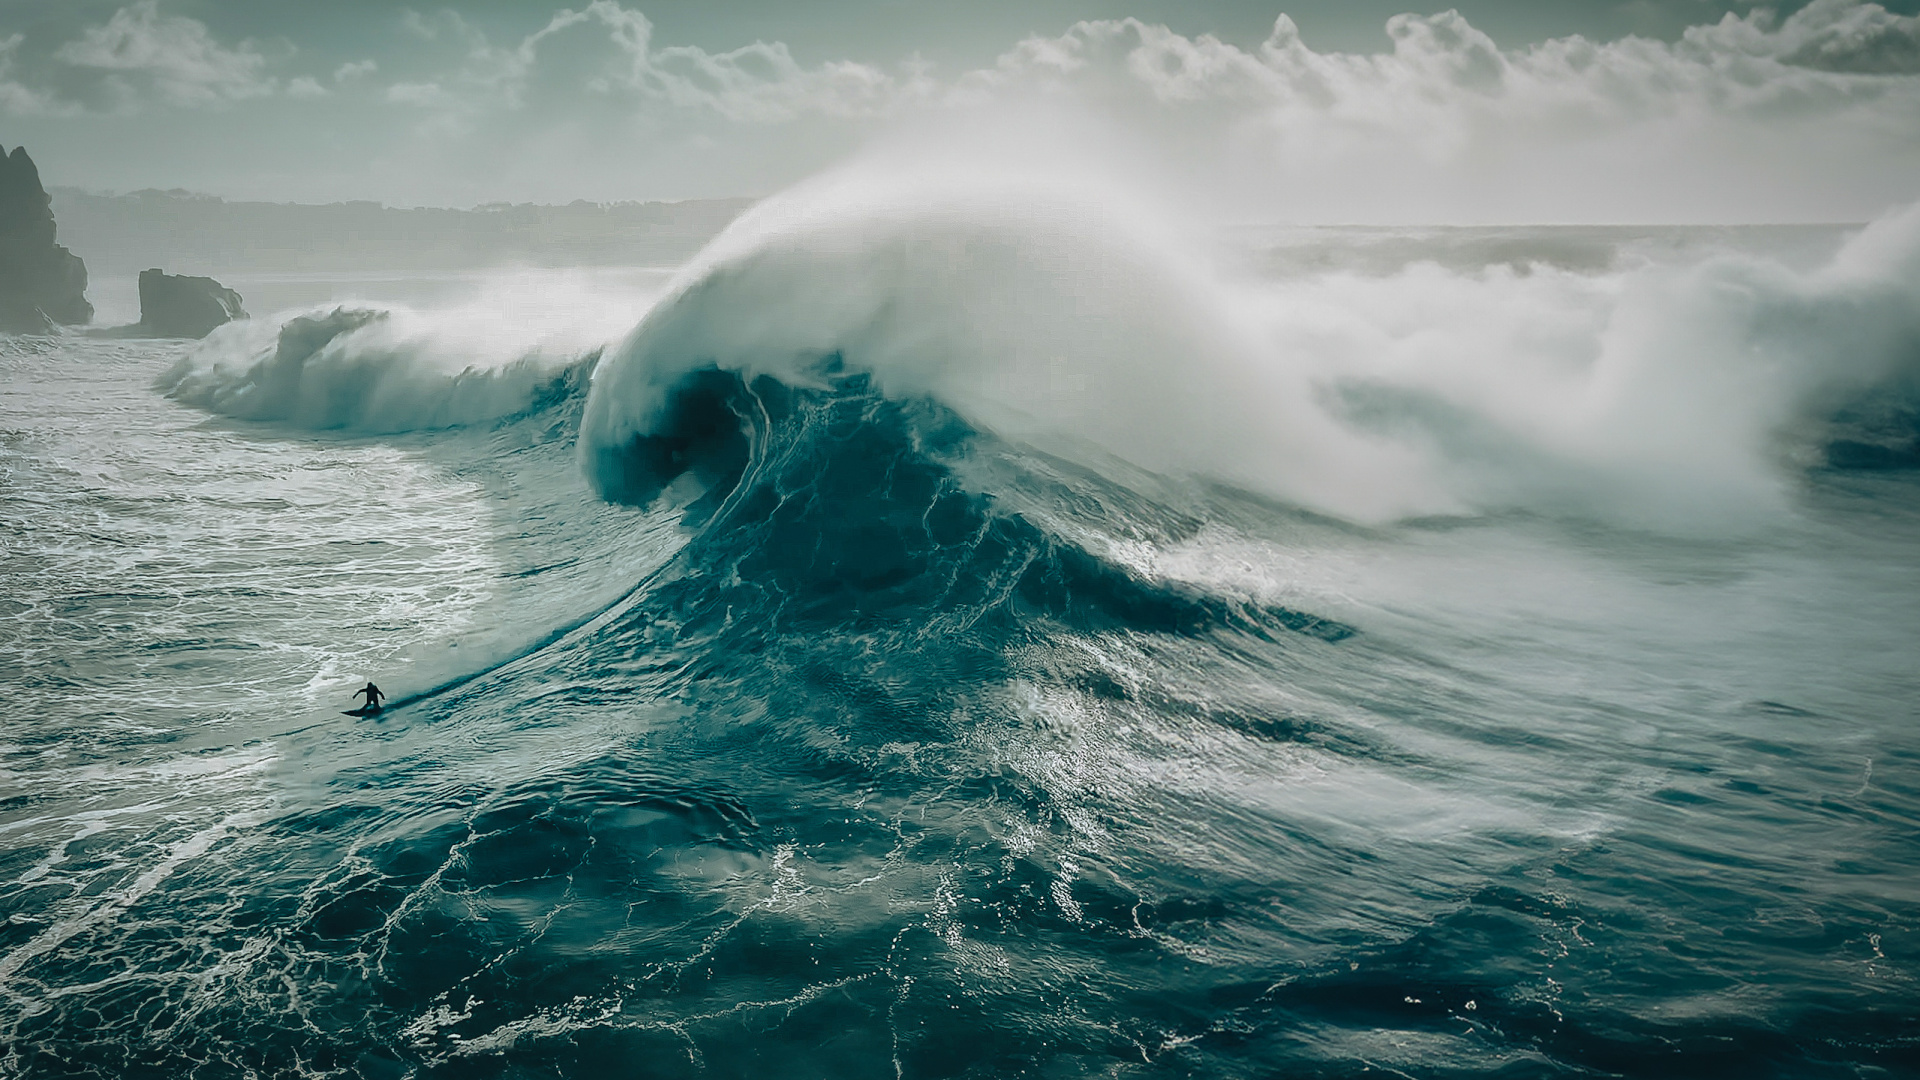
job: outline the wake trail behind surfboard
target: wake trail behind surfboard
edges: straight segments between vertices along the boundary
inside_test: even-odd
[[[577,635],[587,634],[629,610],[655,581],[661,572],[657,569],[644,576],[638,584],[604,607],[579,619],[559,627],[514,654],[478,670],[449,679],[420,692],[391,699],[377,709],[342,710],[343,715],[362,717],[378,715],[441,695],[498,672]]]

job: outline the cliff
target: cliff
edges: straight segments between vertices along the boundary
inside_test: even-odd
[[[83,324],[90,320],[94,310],[85,297],[87,274],[83,260],[55,242],[56,226],[49,195],[44,188],[35,165],[21,146],[6,155],[0,146],[0,333],[48,333],[54,324]]]

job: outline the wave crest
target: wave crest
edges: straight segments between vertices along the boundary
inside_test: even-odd
[[[1518,508],[1692,531],[1738,524],[1781,506],[1793,469],[1811,464],[1900,466],[1917,452],[1913,386],[1920,375],[1920,207],[1893,213],[1849,240],[1826,266],[1799,271],[1761,253],[1717,253],[1689,265],[1648,263],[1590,273],[1543,267],[1466,272],[1417,263],[1385,278],[1334,273],[1276,282],[1227,279],[1139,210],[1040,190],[944,187],[917,177],[899,183],[856,175],[831,178],[758,207],[715,242],[597,372],[582,423],[583,464],[595,490],[624,499],[633,449],[704,436],[666,431],[671,390],[701,368],[816,387],[823,357],[868,375],[886,397],[932,399],[981,430],[1073,458],[1090,448],[1160,475],[1205,477],[1358,522]]]

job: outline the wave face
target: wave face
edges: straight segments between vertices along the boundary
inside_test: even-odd
[[[1351,632],[1334,622],[1283,609],[1234,603],[1179,584],[1156,583],[1086,547],[1091,539],[1170,540],[1182,527],[1164,511],[1094,474],[1003,473],[997,481],[1024,502],[1048,507],[1044,523],[967,486],[955,469],[983,452],[984,436],[933,402],[887,399],[866,373],[846,373],[830,358],[817,374],[818,386],[795,388],[763,375],[750,382],[714,368],[693,372],[668,392],[658,433],[631,441],[617,460],[598,463],[618,478],[606,493],[645,505],[684,475],[698,479],[701,493],[686,514],[705,528],[680,557],[685,584],[705,611],[723,614],[728,627],[772,631],[903,626],[917,637],[938,626],[999,627],[1001,631],[1043,615],[1080,632],[1118,627],[1194,633],[1225,626],[1260,634],[1292,630],[1335,641]]]
[[[11,783],[0,817],[0,1071],[39,1075],[976,1077],[1010,1075],[1851,1075],[1903,1069],[1912,1052],[1916,856],[1920,505],[1914,438],[1916,215],[1894,215],[1798,264],[1751,249],[1460,267],[1378,241],[1366,264],[1238,280],[1122,211],[1007,192],[944,195],[834,183],[761,208],[713,246],[631,329],[358,304],[223,329],[148,390],[175,345],[31,341],[0,357],[43,408],[6,412],[0,495],[26,525],[1,564],[25,711],[0,752]],[[380,718],[339,715],[369,675],[392,699]]]

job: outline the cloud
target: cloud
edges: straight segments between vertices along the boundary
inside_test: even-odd
[[[579,9],[560,9],[545,26],[511,46],[497,46],[454,11],[408,16],[407,26],[420,37],[458,45],[458,68],[430,80],[442,86],[441,107],[518,109],[543,82],[631,100],[636,108],[700,110],[733,121],[774,125],[810,115],[863,121],[928,106],[964,106],[1041,94],[1162,112],[1218,124],[1263,127],[1285,142],[1287,133],[1344,131],[1350,138],[1411,137],[1428,147],[1464,146],[1475,134],[1518,123],[1532,130],[1596,131],[1613,125],[1709,113],[1744,118],[1898,108],[1920,101],[1912,75],[1920,73],[1920,21],[1856,0],[1817,0],[1778,25],[1765,9],[1689,30],[1677,43],[1631,37],[1604,44],[1573,36],[1506,51],[1454,10],[1431,16],[1398,15],[1385,24],[1390,50],[1374,54],[1314,52],[1285,14],[1262,44],[1246,49],[1209,35],[1190,37],[1133,18],[1079,22],[1060,35],[1021,40],[990,66],[941,83],[912,60],[891,69],[846,60],[805,67],[783,43],[758,41],[725,52],[657,43],[647,16],[611,0],[596,0]],[[583,47],[601,47],[583,64]]]
[[[205,24],[186,17],[160,15],[157,0],[142,0],[116,12],[106,24],[86,29],[79,38],[57,49],[54,57],[70,65],[107,72],[124,94],[135,100],[149,92],[175,104],[196,106],[267,95],[275,92],[276,82],[262,74],[268,60],[247,41],[228,49],[214,40]]]
[[[1459,117],[1488,110],[1512,117],[1626,118],[1676,114],[1700,108],[1747,114],[1883,100],[1908,101],[1915,82],[1860,76],[1920,73],[1920,19],[1900,17],[1856,0],[1818,0],[1776,27],[1765,9],[1689,30],[1674,44],[1635,37],[1599,44],[1576,35],[1505,51],[1454,10],[1431,16],[1397,15],[1386,24],[1392,50],[1378,54],[1317,53],[1306,46],[1291,18],[1281,15],[1266,42],[1249,51],[1206,35],[1190,38],[1132,19],[1080,22],[1059,37],[1027,39],[1003,56],[995,68],[965,76],[955,89],[975,93],[1067,85],[1108,93],[1132,91],[1168,105],[1203,103],[1249,113],[1296,112],[1359,124],[1401,125],[1443,114]]]
[[[16,33],[0,40],[0,111],[17,116],[54,115],[73,111],[72,107],[43,92],[35,90],[13,78],[14,57],[25,38],[23,34]]]
[[[1583,220],[1576,200],[1587,196],[1609,216],[1662,214],[1661,196],[1677,196],[1667,214],[1766,215],[1792,192],[1813,199],[1821,186],[1852,189],[1866,212],[1920,190],[1920,67],[1913,62],[1919,22],[1855,0],[1818,0],[1782,22],[1763,10],[1690,29],[1674,43],[1631,37],[1601,44],[1576,35],[1505,50],[1456,12],[1395,16],[1385,25],[1391,49],[1377,54],[1314,52],[1284,14],[1266,40],[1252,49],[1131,19],[1082,21],[1060,35],[1022,40],[991,67],[956,78],[942,99],[978,103],[1055,99],[1091,104],[1204,162],[1195,169],[1235,175],[1242,189],[1310,202],[1335,219],[1397,203],[1424,220],[1471,219],[1501,211],[1527,219]]]
[[[862,118],[893,112],[905,101],[925,98],[932,87],[915,64],[904,65],[902,78],[874,66],[850,61],[835,61],[809,68],[797,63],[784,43],[757,42],[721,53],[683,45],[655,46],[653,23],[642,13],[611,0],[594,0],[580,10],[562,9],[543,27],[512,46],[494,46],[484,33],[450,9],[426,17],[409,11],[405,26],[423,39],[458,42],[464,52],[457,74],[441,82],[455,88],[439,104],[457,108],[522,107],[541,72],[541,57],[555,48],[597,44],[604,46],[594,63],[568,71],[578,89],[597,94],[625,96],[642,108],[663,106],[709,112],[732,121],[776,124],[809,114]]]
[[[1787,63],[1831,71],[1865,74],[1920,74],[1920,17],[1897,17],[1876,4],[1859,5],[1848,0],[1816,0],[1789,19],[1778,36],[1779,44],[1792,47],[1782,58]]]
[[[665,42],[643,12],[613,0],[558,10],[532,32],[501,43],[454,10],[403,17],[417,44],[384,97],[423,114],[403,122],[441,147],[465,139],[478,149],[516,142],[620,172],[639,163],[659,173],[660,146],[684,146],[672,168],[679,189],[769,190],[823,165],[829,152],[882,132],[968,130],[967,139],[1035,113],[1087,118],[1085,142],[1119,130],[1138,155],[1118,168],[1190,189],[1197,181],[1222,212],[1310,220],[1767,220],[1869,216],[1890,201],[1919,195],[1920,153],[1920,21],[1856,0],[1817,0],[1784,19],[1759,10],[1690,29],[1674,41],[1629,37],[1603,43],[1575,35],[1507,49],[1455,11],[1388,19],[1381,52],[1316,51],[1284,14],[1263,41],[1242,44],[1129,18],[1092,20],[1014,43],[989,66],[941,76],[915,57],[887,66],[845,60],[804,64],[781,42],[756,41],[723,51]]]
[[[502,145],[526,147],[526,159],[583,163],[528,179],[490,173],[459,188],[482,200],[517,183],[554,191],[584,171],[603,170],[602,193],[768,190],[796,179],[879,133],[1015,127],[1032,114],[1085,119],[1086,140],[1118,136],[1144,151],[1119,169],[1200,177],[1224,208],[1311,220],[1715,220],[1867,217],[1892,200],[1920,194],[1920,20],[1859,0],[1815,0],[1785,18],[1760,9],[1689,29],[1675,40],[1558,38],[1508,49],[1455,12],[1388,19],[1380,52],[1316,51],[1284,14],[1262,42],[1234,42],[1133,19],[1091,20],[1016,42],[986,67],[940,75],[915,55],[890,65],[841,60],[803,64],[783,42],[756,41],[723,51],[664,41],[633,0],[595,0],[555,11],[531,32],[496,41],[474,18],[449,10],[400,17],[411,40],[376,61],[330,56],[331,76],[273,76],[278,54],[140,0],[47,54],[0,36],[0,108],[17,115],[159,103],[203,107],[274,95],[326,101],[316,116],[399,150],[382,161],[394,177],[445,174],[449,151],[493,156]],[[333,92],[364,81],[375,95]],[[409,156],[423,135],[433,150]]]
[[[452,100],[451,96],[437,83],[397,83],[388,87],[385,97],[391,103],[430,108],[449,104]]]

